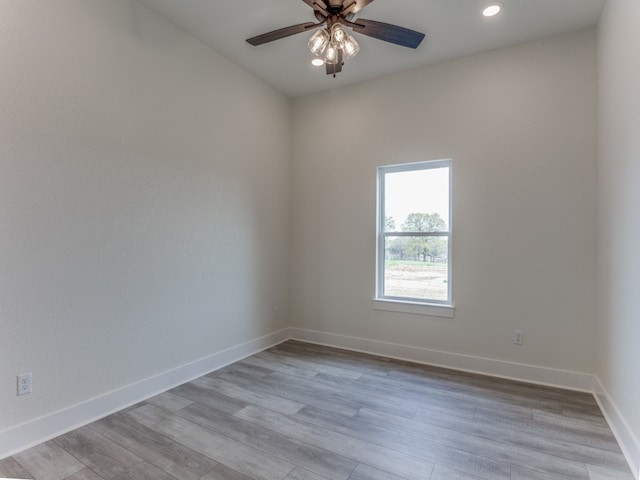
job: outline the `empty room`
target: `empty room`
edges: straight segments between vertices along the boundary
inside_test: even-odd
[[[0,0],[0,479],[79,480],[640,480],[640,115],[640,1],[631,0]]]

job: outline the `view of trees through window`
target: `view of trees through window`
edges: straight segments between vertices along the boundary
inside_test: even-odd
[[[384,213],[384,255],[383,296],[423,300],[449,301],[449,273],[448,269],[449,259],[448,245],[449,241],[449,165],[438,168],[424,167],[407,171],[391,171],[383,173],[384,202],[382,206]]]

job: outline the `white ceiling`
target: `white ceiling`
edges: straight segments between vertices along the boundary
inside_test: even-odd
[[[334,78],[325,74],[323,67],[314,67],[309,63],[313,57],[306,46],[311,33],[303,33],[256,47],[249,45],[244,39],[280,28],[296,24],[315,21],[312,9],[302,0],[138,0],[220,53],[289,97],[298,97],[444,61],[552,35],[594,26],[598,20],[605,0],[501,0],[505,7],[501,15],[488,19],[481,16],[481,8],[490,0],[376,0],[359,13],[360,17],[398,25],[426,33],[426,38],[416,51],[357,34],[353,34],[361,45],[361,53],[346,62],[343,71]]]

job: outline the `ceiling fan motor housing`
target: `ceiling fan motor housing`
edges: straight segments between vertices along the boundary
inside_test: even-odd
[[[329,0],[326,2],[330,9],[337,9],[338,11],[342,10],[343,6],[344,0]]]

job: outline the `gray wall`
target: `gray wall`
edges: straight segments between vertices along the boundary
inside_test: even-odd
[[[634,463],[634,472],[640,478],[640,324],[640,109],[640,65],[638,45],[640,45],[640,3],[636,0],[609,0],[604,10],[599,29],[599,117],[600,123],[598,174],[599,211],[598,220],[599,242],[598,297],[599,301],[598,316],[597,368],[601,398],[617,431]]]
[[[472,357],[591,374],[594,370],[596,270],[596,37],[593,29],[503,49],[296,100],[293,109],[293,219],[292,320],[295,328],[466,356],[466,368],[481,369]],[[453,158],[453,299],[457,310],[453,319],[377,311],[372,308],[375,274],[376,166],[443,158]],[[525,342],[520,348],[512,343],[513,330],[523,329]]]
[[[0,31],[0,430],[52,413],[285,327],[288,285],[290,103],[286,98],[135,2],[127,0],[3,1]],[[16,397],[16,373],[33,372],[33,395]],[[280,319],[273,319],[273,306],[281,306]]]

